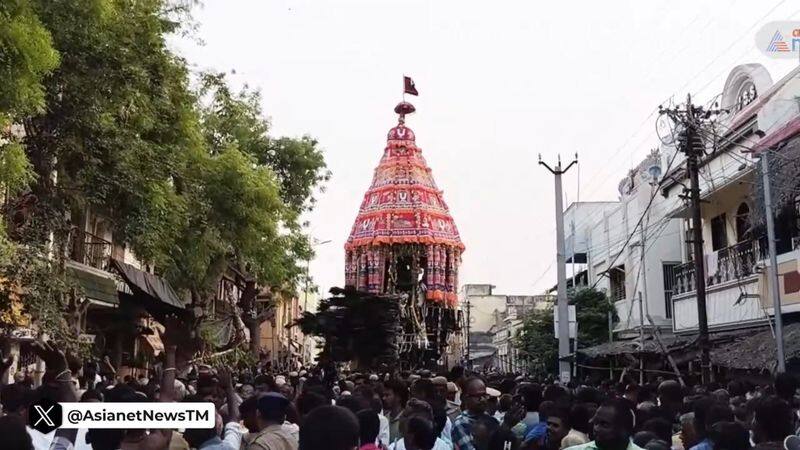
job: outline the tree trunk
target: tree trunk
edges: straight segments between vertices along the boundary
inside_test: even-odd
[[[261,331],[260,326],[264,319],[263,314],[259,314],[257,310],[257,298],[258,290],[254,279],[248,278],[245,282],[245,286],[237,306],[241,307],[242,319],[249,331],[250,337],[249,348],[251,353],[255,358],[259,357],[260,351]]]
[[[258,358],[260,353],[261,335],[261,327],[260,329],[261,322],[256,319],[254,320],[249,320],[245,321],[249,330],[250,336],[250,341],[249,345],[250,351],[254,358]]]

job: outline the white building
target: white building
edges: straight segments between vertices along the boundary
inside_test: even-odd
[[[605,291],[614,303],[619,320],[613,331],[624,336],[636,334],[643,322],[645,328],[651,328],[653,324],[666,330],[671,329],[673,270],[681,261],[680,221],[664,218],[669,209],[664,198],[655,191],[650,172],[667,165],[660,152],[654,151],[622,180],[619,186],[620,196],[617,202],[580,202],[571,204],[564,213],[566,255],[573,268],[579,266],[578,277],[584,276],[588,285]],[[640,295],[642,300],[641,315],[639,307]],[[636,230],[641,217],[642,226]],[[642,259],[643,238],[645,251]]]
[[[700,161],[700,180],[704,259],[707,285],[706,294],[708,325],[711,332],[765,324],[773,313],[766,242],[764,229],[752,220],[754,214],[763,214],[763,205],[754,197],[754,186],[757,182],[759,161],[748,151],[786,144],[799,145],[797,136],[800,131],[800,66],[774,84],[765,68],[757,64],[736,66],[728,77],[720,102],[720,107],[730,112],[719,120],[716,143],[711,138],[706,142],[708,156]],[[777,213],[776,225],[781,300],[784,314],[800,310],[800,276],[798,272],[800,224],[800,197],[795,197]],[[673,325],[676,333],[697,332],[698,314],[695,287],[695,273],[691,249],[684,244],[681,248],[681,259],[684,263],[676,268],[676,293],[673,298],[674,306]],[[664,184],[663,191],[672,207],[667,216],[680,219],[682,232],[689,233],[688,209],[679,196],[683,193],[683,185],[688,185],[685,172],[679,167],[667,175],[674,181]]]
[[[703,257],[706,270],[708,325],[712,332],[765,325],[773,314],[764,226],[753,220],[754,214],[763,215],[763,204],[756,199],[759,160],[751,153],[768,148],[800,148],[800,66],[774,84],[767,70],[757,63],[734,67],[729,76],[717,105],[727,112],[719,117],[713,130],[705,130],[706,156],[700,160],[700,182],[703,237]],[[589,284],[606,290],[613,301],[620,319],[614,331],[622,336],[636,334],[644,316],[645,328],[649,325],[648,314],[656,326],[674,330],[677,335],[697,332],[698,318],[692,251],[689,242],[691,227],[685,193],[689,185],[684,154],[675,151],[672,133],[662,139],[660,147],[628,174],[620,184],[620,198],[617,202],[574,203],[564,212],[566,257],[584,271]],[[784,314],[800,311],[800,195],[786,200],[787,192],[776,192],[784,198],[776,222],[780,297]],[[659,166],[662,173],[660,186],[656,196],[652,197],[649,171]],[[632,233],[641,217],[644,224],[645,255],[642,261],[641,232]],[[639,315],[639,293],[643,299],[643,314]],[[791,187],[793,196],[800,192],[797,185]]]

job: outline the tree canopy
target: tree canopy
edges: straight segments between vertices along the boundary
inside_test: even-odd
[[[58,65],[58,54],[52,44],[52,38],[49,32],[40,21],[29,0],[0,1],[0,81],[0,126],[4,127],[16,118],[40,111],[44,106],[44,88],[41,79]]]
[[[262,285],[293,291],[302,272],[298,264],[310,256],[311,249],[301,222],[302,213],[313,206],[313,195],[329,176],[318,142],[310,137],[271,137],[258,90],[232,88],[223,74],[213,73],[192,74],[186,61],[171,51],[166,42],[168,35],[185,29],[190,2],[162,0],[17,0],[0,4],[0,108],[0,124],[19,124],[22,129],[14,147],[4,145],[0,157],[0,181],[14,196],[25,193],[25,208],[13,207],[6,213],[24,215],[24,226],[16,227],[16,240],[34,249],[48,272],[64,275],[57,285],[35,288],[52,293],[53,304],[68,309],[74,294],[63,268],[64,251],[54,251],[55,258],[47,258],[49,248],[63,250],[87,210],[107,218],[113,225],[114,241],[132,250],[138,259],[151,265],[196,305],[204,306],[213,295],[224,271],[230,264]],[[32,276],[10,266],[10,257],[0,263],[0,273],[14,285],[47,282],[48,276]],[[23,294],[23,307],[32,314],[33,301]],[[40,322],[51,324],[59,321],[51,317]]]
[[[523,325],[515,338],[515,346],[528,361],[530,369],[541,374],[550,374],[555,372],[558,359],[558,342],[554,333],[554,313],[552,308],[547,310],[535,310],[524,319]],[[618,320],[615,309],[604,292],[596,289],[587,288],[569,292],[569,303],[576,306],[576,315],[578,326],[578,348],[590,347],[608,341],[608,315],[610,311],[614,323]]]

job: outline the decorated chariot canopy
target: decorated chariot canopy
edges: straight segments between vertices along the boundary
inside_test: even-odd
[[[458,268],[464,247],[441,190],[437,186],[421,150],[416,144],[414,132],[405,125],[405,116],[415,111],[414,106],[404,100],[394,108],[399,115],[398,124],[389,130],[383,156],[375,170],[372,182],[364,197],[346,245],[346,284],[366,292],[391,294],[405,292],[414,300],[424,299],[450,306],[457,304]]]

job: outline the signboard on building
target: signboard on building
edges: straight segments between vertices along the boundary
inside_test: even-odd
[[[575,305],[569,305],[569,338],[573,339],[577,339],[577,327],[576,312]],[[553,310],[554,320],[554,335],[558,337],[558,326],[559,322],[558,317],[558,310],[556,306]]]
[[[21,340],[25,340],[34,339],[35,337],[34,331],[32,329],[25,327],[19,327],[14,329],[10,333],[10,337],[14,339]]]

